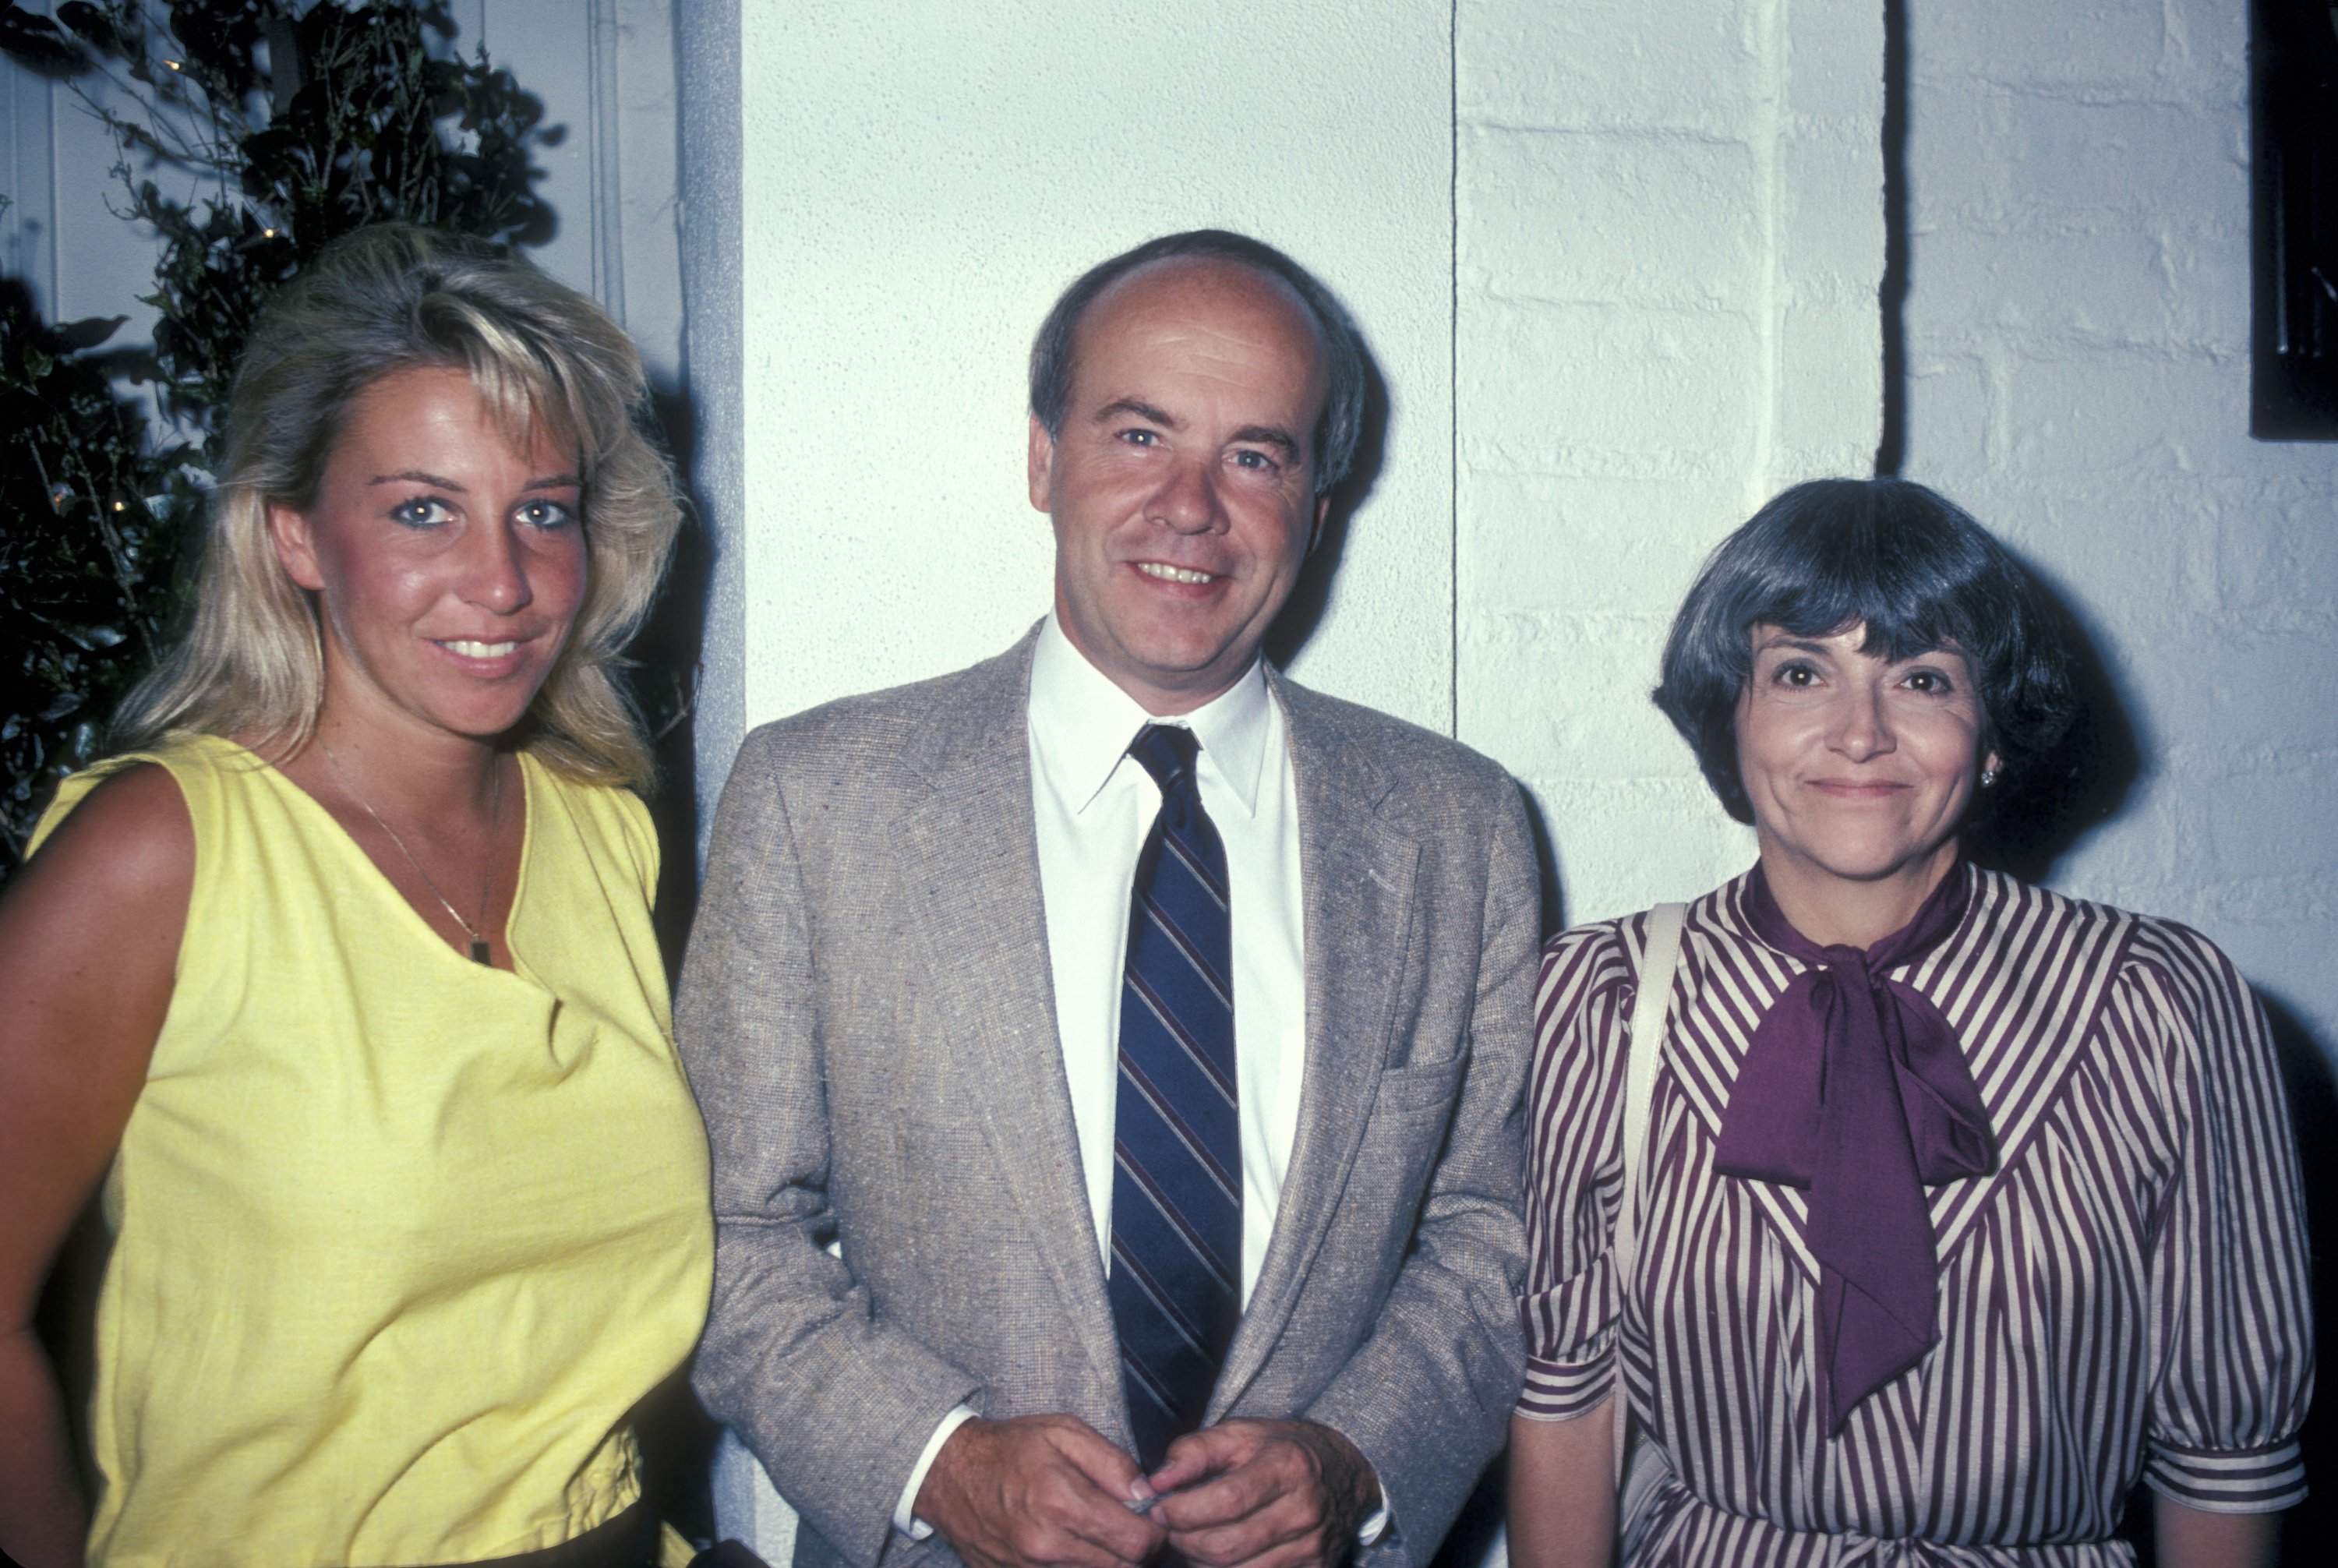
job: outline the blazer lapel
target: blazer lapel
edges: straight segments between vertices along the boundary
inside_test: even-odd
[[[1027,735],[1027,701],[1033,636],[987,666],[921,756],[909,759],[931,782],[934,793],[901,818],[904,890],[919,906],[918,956],[965,1016],[967,1047],[985,1054],[965,1079],[999,1170],[1016,1199],[1076,1331],[1108,1387],[1120,1388],[1118,1350],[1084,1178],[1056,1017],[1036,848]]]
[[[1388,1054],[1393,1009],[1407,962],[1420,846],[1378,815],[1391,785],[1368,753],[1350,745],[1322,701],[1269,669],[1270,684],[1282,709],[1297,786],[1301,838],[1306,1024],[1305,1067],[1296,1135],[1272,1236],[1213,1396],[1208,1419],[1222,1416],[1256,1376],[1279,1339],[1346,1183]]]

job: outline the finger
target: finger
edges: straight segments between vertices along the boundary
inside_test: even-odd
[[[1232,1470],[1245,1461],[1256,1448],[1256,1436],[1244,1430],[1243,1424],[1233,1423],[1210,1426],[1177,1438],[1167,1449],[1163,1465],[1148,1478],[1155,1492],[1165,1492],[1190,1486],[1210,1475]]]
[[[1057,1485],[1047,1489],[1043,1512],[1047,1524],[1071,1539],[1108,1554],[1115,1563],[1133,1565],[1150,1554],[1165,1537],[1165,1527],[1149,1516],[1133,1511],[1123,1498],[1105,1489],[1068,1464],[1056,1475]],[[1130,1465],[1131,1479],[1141,1481]]]
[[[1125,1511],[1128,1504],[1149,1501],[1156,1488],[1150,1486],[1135,1460],[1084,1422],[1068,1416],[1063,1425],[1050,1428],[1050,1436],[1060,1453],[1078,1473]]]
[[[1285,1559],[1303,1560],[1318,1553],[1321,1539],[1321,1513],[1280,1497],[1263,1508],[1230,1524],[1190,1532],[1171,1532],[1169,1544],[1199,1568],[1232,1568],[1266,1559],[1281,1562]]]
[[[1288,1498],[1297,1498],[1303,1507],[1314,1502],[1311,1481],[1302,1466],[1275,1465],[1263,1456],[1253,1456],[1251,1462],[1168,1495],[1154,1511],[1164,1525],[1173,1533],[1203,1531],[1249,1520]]]

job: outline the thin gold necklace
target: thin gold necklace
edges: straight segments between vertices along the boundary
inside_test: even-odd
[[[391,840],[432,895],[469,939],[468,955],[476,964],[492,965],[489,944],[484,931],[494,872],[493,847],[499,813],[502,773],[498,758],[496,768],[489,821],[490,853],[481,891],[477,925],[466,921],[428,875],[403,840],[356,788],[329,744],[319,735],[316,739],[345,790]]]

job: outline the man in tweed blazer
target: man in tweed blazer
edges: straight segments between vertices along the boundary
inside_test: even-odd
[[[713,1145],[719,1262],[696,1385],[800,1513],[796,1563],[1135,1565],[1167,1545],[1203,1568],[1425,1563],[1500,1440],[1521,1377],[1520,1092],[1529,1037],[1537,885],[1518,790],[1497,767],[1451,740],[1292,684],[1258,657],[1354,449],[1365,375],[1360,340],[1336,300],[1278,250],[1209,230],[1157,240],[1091,270],[1059,300],[1035,348],[1030,490],[1058,541],[1055,614],[1004,655],[951,676],[821,707],[755,731],[724,791],[683,985],[678,1034]],[[1164,795],[1123,749],[1154,718],[1192,730],[1202,807],[1223,830],[1232,887],[1233,1030],[1241,1046],[1243,1305],[1202,1420],[1148,1475],[1137,1464],[1107,1272],[1114,1156],[1112,1046],[1136,844]]]

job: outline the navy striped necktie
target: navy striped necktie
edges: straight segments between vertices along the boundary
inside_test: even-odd
[[[1199,742],[1186,729],[1148,724],[1129,750],[1162,789],[1162,808],[1141,851],[1134,880],[1120,1019],[1109,1287],[1138,1459],[1148,1470],[1158,1465],[1170,1441],[1199,1426],[1240,1314],[1242,1188],[1227,869],[1223,846],[1200,799],[1194,770]]]

